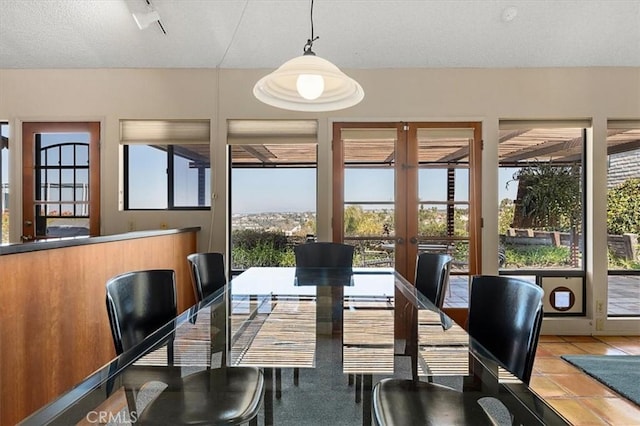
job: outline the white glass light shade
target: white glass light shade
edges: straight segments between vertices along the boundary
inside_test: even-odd
[[[300,95],[304,98],[308,100],[312,100],[316,99],[323,93],[324,89],[324,80],[322,76],[317,74],[301,74],[297,77],[296,86],[297,90]]]
[[[148,11],[150,12],[138,13],[133,13],[132,15],[139,29],[145,29],[151,24],[155,22],[160,20],[159,12],[155,11]]]
[[[253,92],[257,99],[269,105],[284,109],[298,111],[330,111],[343,109],[358,104],[364,97],[364,92],[360,84],[345,74],[331,62],[314,55],[302,55],[286,62],[276,70],[259,80],[254,87]],[[324,89],[319,96],[314,99],[306,99],[298,92],[298,79],[300,75],[316,75],[321,76],[324,83]]]

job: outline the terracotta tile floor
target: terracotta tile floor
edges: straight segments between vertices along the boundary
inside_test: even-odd
[[[640,336],[627,337],[623,336],[543,336],[540,339],[530,386],[573,425],[599,425],[640,426],[640,407],[615,393],[607,387],[560,358],[561,355],[574,354],[627,354],[640,355]]]

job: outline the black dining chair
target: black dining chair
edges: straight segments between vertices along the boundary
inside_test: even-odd
[[[137,366],[124,374],[125,392],[130,411],[136,410],[137,424],[169,424],[232,425],[246,423],[257,426],[257,416],[264,391],[264,375],[259,369],[251,367],[226,367],[202,370],[183,376],[179,367],[173,367],[173,333],[168,333],[168,365],[159,367]],[[121,274],[108,280],[106,286],[106,298],[107,310],[115,347],[117,354],[125,354],[152,334],[175,319],[177,314],[175,275],[174,270],[142,270]],[[167,387],[153,398],[139,414],[136,408],[136,395],[150,380],[163,382]]]
[[[415,273],[415,288],[439,309],[442,309],[449,284],[449,278],[452,259],[450,255],[442,253],[420,253],[417,257]],[[417,344],[417,342],[407,341],[404,346],[404,350],[400,348],[397,354],[403,356],[409,356],[413,353],[418,353],[412,345]],[[416,328],[417,326],[417,321],[410,321]],[[431,375],[427,380],[432,381]],[[411,315],[409,312],[404,315]]]
[[[339,267],[349,268],[353,266],[354,246],[342,243],[328,242],[311,242],[309,243],[301,244],[294,247],[295,263],[296,267]]]
[[[187,256],[190,267],[191,276],[196,302],[200,302],[227,284],[227,280],[225,270],[224,258],[222,253],[212,252],[204,252],[202,253],[193,253]]]
[[[525,383],[529,383],[542,322],[542,301],[543,291],[541,287],[523,280],[500,276],[477,276],[472,279],[469,305],[468,332],[477,344],[472,344],[472,348],[482,354],[488,351],[505,368]],[[483,425],[495,424],[491,417],[478,401],[482,397],[475,393],[467,393],[442,385],[424,381],[388,378],[380,381],[373,388],[372,402],[374,417],[378,425],[413,425],[466,424]]]
[[[442,309],[447,289],[448,289],[450,270],[452,259],[450,255],[438,253],[420,253],[417,258],[415,277],[415,286],[418,291],[429,299],[437,308]]]
[[[310,242],[294,246],[295,266],[303,268],[351,268],[353,265],[353,260],[355,247],[344,243],[328,242]],[[294,367],[294,385],[299,385],[299,369]],[[279,380],[280,371],[276,370],[276,381]]]

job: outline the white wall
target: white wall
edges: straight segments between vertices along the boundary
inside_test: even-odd
[[[550,69],[412,69],[344,70],[363,85],[366,95],[362,103],[347,110],[328,113],[296,113],[275,109],[259,102],[252,97],[253,84],[269,70],[161,69],[20,70],[0,69],[0,120],[9,120],[13,141],[20,141],[20,121],[100,120],[102,124],[102,234],[127,232],[132,222],[137,229],[153,229],[166,222],[170,227],[201,226],[200,249],[226,249],[226,180],[227,174],[225,140],[226,119],[319,118],[319,169],[318,232],[321,239],[330,237],[331,188],[330,147],[332,121],[482,121],[485,146],[483,153],[483,273],[496,273],[498,236],[497,232],[498,178],[497,159],[498,123],[499,119],[548,119],[587,118],[593,120],[593,139],[588,148],[589,190],[593,192],[587,213],[594,239],[587,243],[588,253],[606,253],[606,238],[599,238],[604,231],[605,203],[597,202],[606,196],[606,119],[640,119],[640,68],[556,68]],[[213,204],[214,217],[208,212],[124,212],[119,206],[121,183],[118,121],[123,118],[203,118],[212,120],[213,190],[217,196]],[[609,321],[602,330],[595,330],[595,300],[606,301],[606,256],[591,256],[587,258],[588,278],[588,318],[545,320],[545,331],[582,334],[623,332],[640,334],[639,322]],[[12,218],[20,217],[20,147],[13,143],[10,152]],[[10,234],[13,242],[20,236],[20,220],[13,220]]]

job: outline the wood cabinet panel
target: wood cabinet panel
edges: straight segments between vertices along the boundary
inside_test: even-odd
[[[176,273],[179,313],[195,303],[186,257],[197,250],[197,235],[196,231],[157,236],[4,255],[0,256],[0,424],[14,424],[73,386],[115,356],[105,305],[105,286],[107,279],[117,274],[140,269],[174,269]]]

